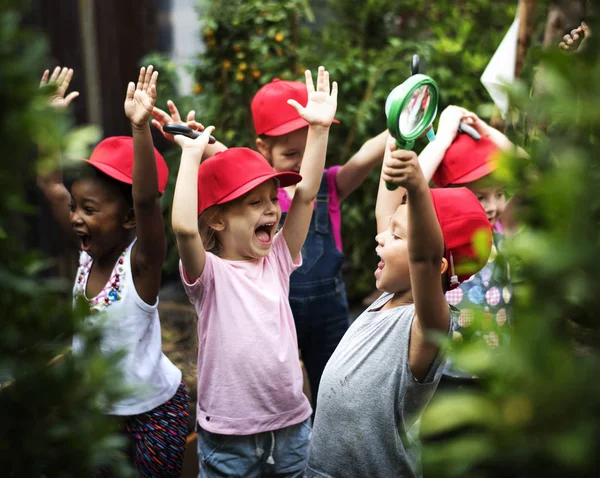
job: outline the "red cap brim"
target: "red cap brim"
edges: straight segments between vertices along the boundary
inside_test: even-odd
[[[258,177],[240,187],[217,202],[216,204],[222,204],[237,199],[261,184],[271,179],[278,179],[280,187],[284,187],[296,184],[301,181],[302,178],[300,174],[293,172],[284,172],[278,173],[274,172],[269,174]]]
[[[289,121],[261,134],[268,136],[281,136],[298,130],[308,126],[308,123],[304,119],[300,118],[296,118],[296,119]],[[338,120],[334,119],[333,123],[339,124]]]
[[[109,165],[103,163],[93,162],[86,159],[80,159],[87,163],[100,171],[110,177],[120,182],[128,184],[132,184],[132,178],[124,174],[118,170]]]
[[[473,182],[478,180],[488,175],[494,171],[497,167],[497,161],[490,161],[485,164],[481,165],[472,171],[459,178],[455,179],[451,184],[465,184]]]

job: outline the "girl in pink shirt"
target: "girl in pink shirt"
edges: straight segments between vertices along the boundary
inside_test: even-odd
[[[195,140],[178,135],[174,139],[183,149],[174,197],[172,223],[181,259],[180,270],[184,286],[198,313],[199,354],[198,359],[198,404],[200,476],[260,476],[265,473],[281,476],[303,476],[309,444],[311,406],[302,392],[302,374],[297,353],[297,339],[288,298],[290,274],[303,262],[300,253],[307,234],[324,167],[329,131],[336,110],[338,85],[334,82],[330,90],[328,73],[320,66],[316,90],[310,72],[306,72],[308,99],[306,107],[291,99],[289,103],[309,125],[307,144],[300,172],[275,172],[262,155],[245,148],[232,148],[217,154],[200,164],[212,127]],[[277,231],[281,213],[277,188],[297,184],[296,191],[283,227]]]

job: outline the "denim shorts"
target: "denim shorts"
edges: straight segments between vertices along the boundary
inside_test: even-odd
[[[208,432],[198,426],[198,436],[199,478],[226,477],[258,477],[275,474],[279,477],[287,477],[291,478],[304,477],[307,464],[311,432],[311,419],[309,418],[301,423],[277,430],[250,435],[221,435]]]

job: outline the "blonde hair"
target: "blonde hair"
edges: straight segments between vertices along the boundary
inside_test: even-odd
[[[227,211],[231,202],[223,204],[217,204],[210,207],[203,211],[198,220],[198,227],[202,242],[205,250],[219,256],[222,251],[222,244],[220,239],[218,233],[211,225],[218,221],[220,217],[224,215]]]

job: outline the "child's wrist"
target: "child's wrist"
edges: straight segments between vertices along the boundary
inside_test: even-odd
[[[310,129],[316,133],[324,134],[328,134],[330,130],[331,124],[327,125],[327,126],[320,124],[310,124],[309,122],[309,129]]]
[[[137,123],[131,122],[132,132],[138,132],[143,131],[149,127],[149,121],[147,121],[143,123]]]
[[[197,165],[201,164],[203,152],[201,150],[200,152],[194,149],[190,148],[182,148],[181,162],[192,162]]]

